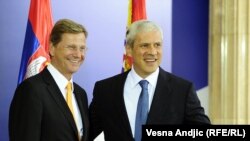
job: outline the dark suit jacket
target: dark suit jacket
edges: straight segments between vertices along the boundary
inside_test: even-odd
[[[157,84],[146,124],[164,125],[171,124],[210,124],[210,120],[204,113],[204,109],[201,107],[200,102],[195,92],[191,83],[183,79],[173,75],[167,72],[160,68]],[[101,131],[104,131],[105,141],[133,141],[133,138],[125,105],[123,95],[124,86],[125,82],[128,72],[126,72],[104,80],[95,83],[93,98],[90,108],[91,138],[95,138]]]
[[[60,90],[55,81],[47,69],[44,69],[42,72],[35,76],[27,79],[22,83],[17,88],[10,107],[9,118],[9,129],[10,141],[75,141],[79,140],[78,137],[77,128],[72,115],[62,94]],[[88,141],[89,135],[88,103],[86,93],[81,87],[74,83],[74,92],[80,111],[82,119],[84,131],[83,140]]]

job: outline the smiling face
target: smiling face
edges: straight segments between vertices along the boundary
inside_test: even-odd
[[[133,46],[131,46],[127,47],[127,53],[131,55],[133,59],[133,66],[137,74],[143,78],[147,77],[149,75],[155,71],[159,66],[161,62],[162,58],[162,36],[160,31],[156,30],[149,30],[151,31],[146,31],[137,33],[134,41]]]
[[[51,64],[69,80],[71,79],[73,73],[75,73],[79,68],[83,62],[85,58],[86,44],[86,38],[84,33],[64,33],[63,35],[62,33],[61,41],[57,44],[54,46],[51,42],[50,46]]]

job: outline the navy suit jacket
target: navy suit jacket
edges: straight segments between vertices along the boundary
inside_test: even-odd
[[[157,125],[182,124],[210,124],[210,119],[206,116],[191,82],[185,80],[169,73],[160,68],[157,84],[146,124]],[[123,96],[123,92],[126,78],[127,78],[128,72],[126,72],[110,78],[96,82],[94,89],[93,95],[93,99],[90,105],[90,109],[91,137],[93,139],[100,133],[104,130],[105,140],[108,141],[134,141],[133,136],[131,130]]]
[[[10,107],[9,116],[9,129],[10,141],[79,141],[77,129],[74,119],[60,90],[52,76],[46,68],[40,73],[27,79],[22,83],[17,88]],[[88,141],[89,135],[88,103],[86,93],[81,87],[74,83],[74,92],[79,109],[81,114],[83,125],[83,140]]]

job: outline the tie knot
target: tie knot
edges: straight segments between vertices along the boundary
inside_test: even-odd
[[[68,82],[67,86],[66,86],[68,91],[71,91],[72,89],[72,83],[70,82]]]
[[[142,88],[143,89],[148,88],[148,83],[150,83],[146,80],[141,80],[139,83]]]

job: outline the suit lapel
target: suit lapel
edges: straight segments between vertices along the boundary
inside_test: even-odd
[[[116,84],[116,86],[113,93],[114,94],[114,98],[113,102],[114,100],[116,105],[115,107],[117,108],[116,111],[119,112],[120,121],[121,121],[123,126],[129,135],[132,136],[132,133],[128,117],[126,109],[123,94],[124,96],[123,92],[126,79],[129,71],[128,71],[124,73],[123,73],[119,79],[119,81],[115,82]]]
[[[65,100],[63,97],[61,92],[55,81],[47,69],[47,68],[43,70],[41,74],[43,78],[47,84],[47,87],[50,94],[53,98],[61,111],[62,111],[65,116],[67,120],[70,124],[72,128],[76,134],[77,138],[78,136],[77,128],[73,117],[73,116],[70,111],[70,109],[69,109]]]
[[[84,118],[86,114],[84,113],[86,112],[83,107],[83,101],[81,100],[80,93],[77,89],[75,85],[74,84],[74,89],[75,87],[74,92],[76,99],[79,109],[82,119],[83,125],[84,126],[85,122],[84,119],[86,118]]]
[[[83,105],[89,102],[85,101],[82,101],[82,99],[80,95],[82,95],[82,94],[79,90],[75,84],[74,85],[74,89],[75,87],[74,91],[75,97],[76,95],[76,100],[78,105],[82,120],[82,122],[84,130],[83,132],[89,131],[88,130],[88,129],[89,124],[88,126],[89,123],[87,115],[88,117],[88,111],[85,111],[88,109],[84,109]],[[85,133],[82,135],[86,135]]]
[[[149,113],[147,121],[147,124],[151,124],[154,122],[152,121],[157,121],[156,118],[160,117],[164,109],[167,104],[165,103],[169,103],[167,98],[169,93],[171,93],[171,89],[168,81],[170,81],[165,71],[160,68],[160,70],[159,74],[155,91],[153,99]]]

